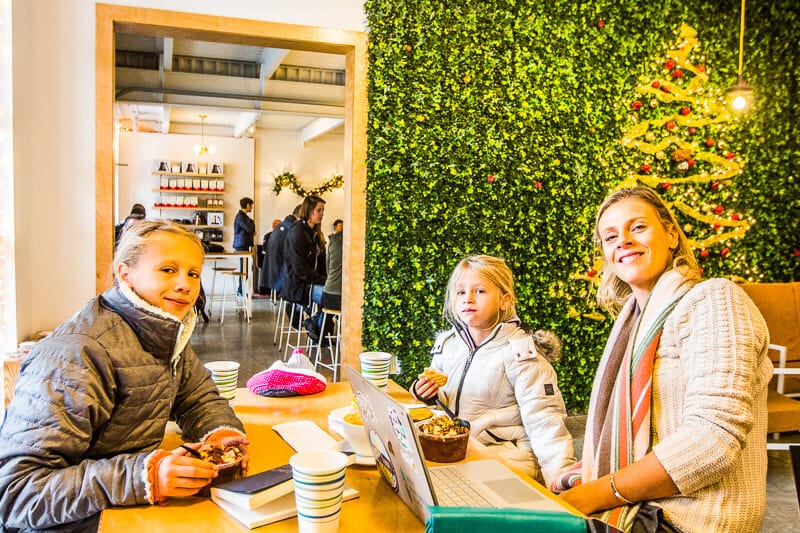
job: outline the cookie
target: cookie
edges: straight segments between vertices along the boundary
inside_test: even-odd
[[[418,422],[429,418],[433,416],[433,412],[428,408],[426,407],[410,408],[409,413],[411,417],[414,422]]]
[[[444,386],[448,379],[448,376],[434,369],[429,367],[424,370],[422,374],[418,375],[419,379],[427,378],[434,382],[440,387]]]

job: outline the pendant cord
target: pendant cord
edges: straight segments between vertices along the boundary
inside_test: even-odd
[[[745,20],[745,0],[741,0],[741,13],[740,28],[739,51],[738,76],[740,81],[742,80],[743,66],[743,54],[744,42]]]

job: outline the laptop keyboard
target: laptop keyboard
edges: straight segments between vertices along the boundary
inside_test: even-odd
[[[433,484],[438,505],[445,506],[493,507],[493,505],[488,501],[477,491],[473,488],[472,483],[463,473],[459,468],[442,466],[428,469]]]

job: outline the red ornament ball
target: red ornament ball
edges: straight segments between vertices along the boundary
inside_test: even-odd
[[[800,257],[800,249],[794,249],[793,251],[793,255],[796,257]]]
[[[672,60],[670,59],[666,61],[665,60],[664,66],[666,69],[670,69],[674,68],[675,64],[676,63]]]
[[[680,109],[680,114],[684,116],[688,115],[691,113],[691,109],[688,107],[685,106]]]
[[[696,66],[696,69],[698,72],[705,73],[706,69],[707,68],[703,65],[701,64]]]
[[[719,223],[714,223],[713,226],[714,229],[719,229],[721,227]]]
[[[727,246],[720,251],[720,256],[722,257],[726,257],[730,252],[730,250]]]
[[[412,46],[408,44],[405,45],[405,49],[406,51],[410,51],[412,50]]]
[[[740,219],[740,215],[736,213],[733,213],[731,216],[731,220],[736,221],[737,221]]]
[[[652,168],[651,165],[647,164],[644,164],[640,166],[640,171],[643,172],[647,173],[650,172],[651,168]]]
[[[660,185],[661,189],[666,190],[670,188],[671,187],[671,183],[667,182],[662,182]]]
[[[696,134],[697,130],[695,127],[691,127],[688,129],[688,133],[691,135],[692,135]]]
[[[716,143],[715,139],[708,137],[705,141],[706,146],[709,147],[713,147]]]
[[[596,275],[597,273],[597,271],[593,268],[588,268],[586,272],[587,276],[592,277]]]
[[[653,88],[659,88],[661,84],[660,83],[658,80],[656,80],[652,82],[651,85]]]
[[[670,90],[668,86],[664,85],[663,84],[660,88],[662,92],[666,93],[670,93]]]
[[[676,125],[676,124],[674,121],[670,120],[671,121],[667,121],[665,124],[666,129],[671,130],[675,129]]]
[[[600,19],[597,24],[599,28],[603,28],[605,25],[605,24],[604,20]]]
[[[735,154],[732,152],[730,152],[725,155],[725,156],[727,160],[731,160],[735,158]]]
[[[637,100],[637,101],[632,102],[631,107],[635,110],[639,110],[642,106],[642,102]]]
[[[495,176],[490,174],[490,175],[487,176],[487,181],[490,183],[494,183],[496,179],[496,177]]]
[[[710,185],[711,189],[716,191],[717,190],[718,190],[721,184],[719,183],[721,182],[712,182]]]
[[[714,208],[714,212],[717,214],[721,214],[724,210],[723,206],[719,205],[718,205]]]
[[[543,186],[541,182],[540,181],[536,181],[534,184],[537,189],[542,189]]]
[[[692,168],[695,164],[695,160],[691,158],[688,158],[686,162],[689,168]]]
[[[709,251],[706,249],[702,249],[699,253],[699,255],[703,258],[705,258],[709,256]]]
[[[684,74],[683,75],[683,71],[678,69],[672,72],[672,77],[676,79],[682,78]]]

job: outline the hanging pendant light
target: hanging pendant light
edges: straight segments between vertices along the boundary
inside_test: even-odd
[[[216,146],[207,146],[205,142],[204,131],[204,122],[208,115],[202,114],[198,116],[201,118],[201,144],[194,145],[194,151],[198,156],[202,156],[210,153],[212,155],[216,153]]]
[[[753,96],[751,88],[743,77],[743,56],[745,23],[745,0],[741,0],[741,7],[740,28],[739,43],[739,54],[737,83],[726,91],[729,103],[733,111],[738,112],[745,112],[750,108]]]

